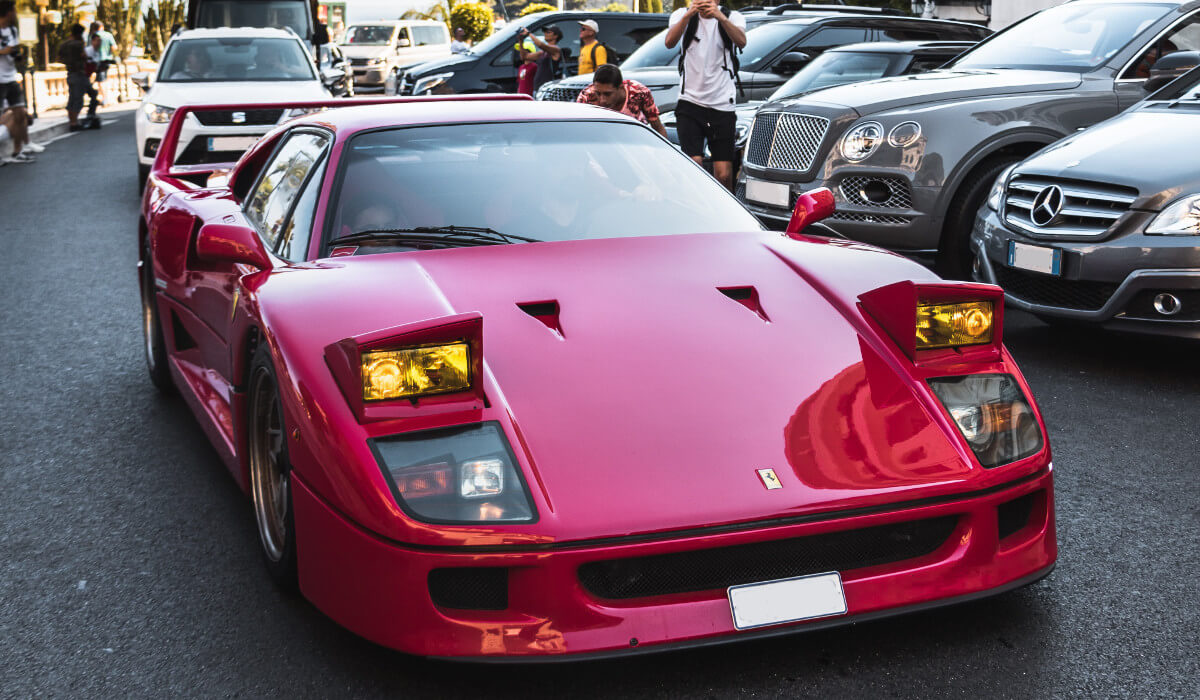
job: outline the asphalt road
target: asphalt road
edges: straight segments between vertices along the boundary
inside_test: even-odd
[[[0,697],[55,696],[515,696],[726,697],[1133,696],[1195,697],[1200,686],[1200,516],[1196,486],[1200,448],[1200,343],[1052,330],[1018,311],[1008,314],[1006,336],[1045,411],[1055,455],[1061,557],[1056,572],[1035,586],[988,601],[852,627],[702,650],[573,665],[499,668],[429,662],[380,649],[342,630],[301,599],[278,593],[262,570],[249,502],[230,478],[181,401],[158,396],[144,373],[135,275],[137,202],[131,114],[126,114],[100,132],[83,132],[53,143],[37,164],[0,167],[0,514]]]

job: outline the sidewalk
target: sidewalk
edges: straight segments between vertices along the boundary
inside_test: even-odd
[[[69,133],[69,122],[65,109],[42,110],[30,129],[30,140],[35,143],[45,143]],[[123,114],[137,109],[141,101],[128,101],[121,103],[101,106],[96,113],[100,116]],[[86,107],[80,116],[86,116]],[[102,119],[103,124],[110,120]]]

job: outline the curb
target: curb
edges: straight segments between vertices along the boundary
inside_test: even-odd
[[[30,140],[39,143],[44,143],[69,133],[69,121],[62,110],[54,110],[48,113],[44,113],[34,122],[29,131]],[[102,117],[111,116],[118,116],[123,113],[135,111],[141,102],[123,102],[111,106],[101,107],[98,111],[98,116]]]

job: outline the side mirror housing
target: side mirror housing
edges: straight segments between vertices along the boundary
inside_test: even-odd
[[[345,78],[346,72],[340,68],[329,67],[321,70],[322,83],[327,87],[331,87],[337,84]]]
[[[407,48],[411,46],[410,39],[402,38],[397,41],[397,48]]]
[[[130,80],[144,93],[148,91],[153,81],[153,73],[149,72],[139,72],[130,76]]]
[[[833,193],[827,188],[819,188],[801,194],[797,199],[792,216],[786,229],[786,235],[792,238],[800,238],[807,227],[832,215],[835,210],[835,202]]]
[[[798,71],[811,60],[811,55],[801,52],[788,52],[779,59],[772,70],[777,73],[794,73]]]
[[[246,264],[265,271],[273,266],[263,243],[255,231],[247,227],[233,224],[206,224],[199,230],[196,246],[197,255],[202,261]]]
[[[1200,51],[1178,51],[1162,57],[1151,66],[1149,78],[1144,82],[1144,89],[1148,92],[1153,92],[1200,65]]]

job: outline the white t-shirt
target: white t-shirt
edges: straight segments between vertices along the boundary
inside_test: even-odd
[[[725,111],[734,111],[736,99],[736,85],[731,74],[732,66],[719,32],[718,20],[700,17],[694,42],[687,49],[684,66],[682,99],[697,105]],[[739,12],[733,11],[728,16],[730,23],[745,31],[746,21]],[[685,22],[686,7],[673,11],[668,26],[674,26],[681,21]]]
[[[12,54],[0,55],[0,84],[7,83],[18,82],[20,77],[16,70]],[[19,44],[19,38],[16,26],[10,26],[12,27],[0,28],[0,48],[5,48]]]

